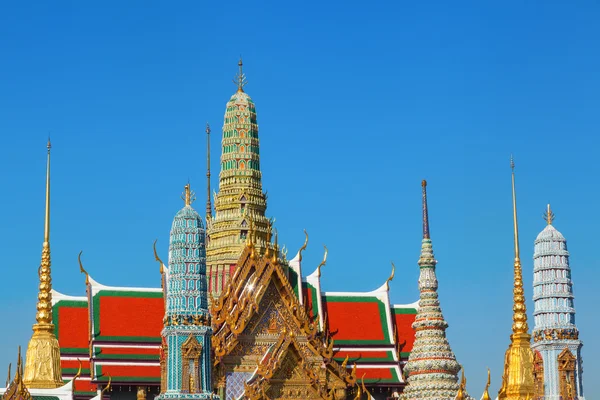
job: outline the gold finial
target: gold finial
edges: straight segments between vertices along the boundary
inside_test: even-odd
[[[321,275],[321,267],[325,266],[326,264],[327,259],[328,251],[327,247],[324,244],[325,254],[324,252],[324,257],[322,261],[318,266],[317,268],[318,276],[319,278]]]
[[[210,126],[207,121],[206,125],[207,143],[207,175],[206,173],[207,179],[207,197],[206,212],[206,216],[207,220],[212,218],[211,192],[210,177],[211,177],[210,168],[210,135],[211,131]]]
[[[482,400],[491,400],[491,398],[489,392],[489,388],[491,381],[491,375],[489,367],[488,369],[488,376],[486,386],[484,390],[484,392],[482,396]]]
[[[159,257],[156,248],[157,239],[154,241],[153,248],[155,259],[160,265],[160,274],[162,275],[164,271],[164,264],[160,258]]]
[[[390,283],[393,279],[395,275],[395,266],[393,262],[393,261],[391,262],[392,266],[392,270],[391,274],[387,280],[386,281],[386,290],[390,291],[389,290],[389,281]]]
[[[184,192],[181,197],[185,204],[185,206],[191,206],[191,205],[195,200],[196,199],[195,194],[191,189],[190,187],[190,183],[188,182],[184,187]]]
[[[306,250],[308,242],[308,235],[306,230],[304,230],[305,237],[305,241],[301,248],[300,248],[298,253],[299,255],[299,260],[301,263],[302,259],[302,253],[305,249]]]
[[[428,216],[427,199],[427,195],[426,188],[427,184],[426,180],[422,180],[422,198],[423,206],[422,204],[423,212],[423,238],[426,239],[430,239],[429,225]]]
[[[81,257],[82,251],[80,251],[80,253],[78,255],[78,260],[80,268],[80,272],[85,274],[86,278],[85,284],[88,285],[89,285],[89,275],[87,271],[84,268],[82,264]]]
[[[544,218],[546,221],[548,225],[551,225],[553,223],[555,216],[551,209],[550,204],[548,204],[547,207],[547,209],[544,214]]]
[[[36,320],[38,324],[51,324],[52,322],[51,265],[50,242],[50,156],[51,142],[48,138],[47,149],[46,194],[45,209],[44,239],[41,260],[41,264],[38,270],[39,278],[39,289],[37,307]]]
[[[109,377],[108,382],[105,388],[103,388],[100,395],[100,399],[102,399],[106,391],[110,390],[111,386],[112,378],[109,374]]]
[[[78,372],[76,374],[73,378],[72,381],[74,383],[76,379],[80,377],[82,369],[82,364],[80,359],[78,357],[77,360],[79,364]],[[74,387],[73,388],[74,390]]]
[[[243,92],[244,90],[243,89],[247,82],[245,74],[243,72],[243,64],[241,56],[240,59],[238,63],[239,68],[239,72],[236,76],[234,81],[233,82],[237,85],[238,89],[238,92]]]
[[[275,239],[274,248],[273,261],[274,263],[278,262],[279,249],[278,240],[278,232],[276,228],[275,230]]]

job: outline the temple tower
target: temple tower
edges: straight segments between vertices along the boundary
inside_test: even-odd
[[[534,373],[534,356],[530,346],[531,336],[528,331],[528,327],[522,276],[522,269],[520,259],[515,184],[514,163],[511,156],[512,182],[513,220],[514,234],[514,248],[515,256],[513,270],[514,275],[513,298],[513,320],[511,342],[505,356],[504,369],[502,379],[502,385],[498,395],[498,400],[524,400],[533,399],[535,394]]]
[[[214,196],[215,216],[207,215],[207,268],[209,289],[211,293],[218,294],[222,291],[232,275],[244,245],[251,223],[255,234],[254,242],[261,254],[268,244],[267,238],[270,222],[265,216],[267,195],[262,191],[259,150],[258,127],[254,102],[244,91],[246,80],[240,59],[239,64],[239,73],[236,78],[237,91],[227,103],[223,128],[221,166],[219,177],[219,192]]]
[[[28,344],[23,381],[26,386],[31,389],[49,389],[63,386],[62,374],[60,362],[60,351],[59,344],[54,332],[54,326],[52,322],[52,293],[50,239],[50,155],[51,143],[48,139],[47,150],[47,162],[44,241],[42,251],[41,264],[38,270],[39,280],[39,287],[36,318],[36,322],[33,326],[33,335]]]
[[[579,339],[579,333],[575,323],[574,300],[569,262],[569,254],[565,237],[552,225],[554,216],[549,205],[545,214],[547,225],[537,237],[534,246],[534,327],[533,334],[534,342],[532,347],[541,359],[541,366],[543,370],[544,399],[548,400],[571,399],[583,399],[582,365],[581,354],[582,343]]]
[[[205,252],[205,232],[201,216],[191,206],[194,196],[189,184],[185,186],[184,197],[185,205],[176,215],[173,221],[170,236],[168,268],[163,270],[166,293],[166,305],[163,332],[164,371],[161,378],[161,393],[156,399],[219,399],[212,392],[211,369],[211,340],[212,330],[207,298]]]
[[[422,399],[439,400],[470,399],[463,385],[459,384],[457,375],[461,368],[458,363],[445,334],[448,324],[443,316],[437,292],[438,284],[435,271],[437,262],[434,257],[429,229],[426,188],[426,181],[422,181],[423,197],[423,237],[420,257],[418,263],[420,270],[419,284],[420,296],[418,312],[415,321],[412,326],[416,332],[414,345],[404,370],[408,377],[406,386],[401,396],[403,400],[418,400]]]

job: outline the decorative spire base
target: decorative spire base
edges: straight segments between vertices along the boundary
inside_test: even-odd
[[[504,372],[502,380],[502,386],[499,392],[498,400],[528,400],[533,399],[535,388],[533,376],[533,369],[534,357],[530,346],[531,336],[527,333],[516,333],[511,336],[511,343],[505,355]]]
[[[34,389],[46,389],[57,388],[63,386],[62,373],[60,362],[60,349],[58,341],[54,333],[54,325],[46,323],[37,323],[33,325],[33,335],[29,342],[26,355],[26,360],[23,381],[27,388]]]

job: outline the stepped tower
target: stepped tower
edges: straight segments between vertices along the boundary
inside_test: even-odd
[[[530,346],[531,336],[528,332],[528,328],[520,258],[519,247],[517,214],[515,184],[514,163],[511,156],[513,216],[515,261],[514,259],[513,320],[511,342],[505,354],[504,370],[502,378],[502,385],[498,396],[498,400],[527,400],[534,399],[535,386],[534,381],[534,357]]]
[[[552,225],[554,216],[549,205],[545,214],[547,225],[537,237],[534,246],[534,312],[533,349],[540,360],[543,371],[541,385],[544,391],[544,399],[549,400],[570,399],[583,399],[582,366],[581,353],[582,343],[579,339],[579,333],[575,324],[574,300],[569,262],[569,254],[565,237]]]
[[[471,399],[466,392],[464,386],[459,384],[457,375],[461,368],[458,363],[445,334],[448,324],[443,316],[437,292],[438,284],[435,271],[437,262],[434,257],[429,229],[426,188],[426,181],[422,181],[423,197],[423,235],[421,253],[418,263],[420,270],[419,285],[420,295],[419,306],[415,321],[412,326],[416,333],[415,341],[404,371],[408,375],[407,384],[401,396],[405,400],[418,400],[422,399],[437,400]]]
[[[39,287],[36,318],[36,322],[33,326],[33,335],[29,342],[27,350],[25,368],[23,376],[23,382],[28,389],[51,389],[63,386],[62,374],[60,362],[60,351],[59,344],[54,332],[54,326],[52,322],[52,291],[50,241],[50,155],[51,143],[48,139],[47,150],[46,198],[45,207],[45,225],[41,264],[38,270],[39,280]]]
[[[254,242],[262,255],[268,243],[267,238],[270,234],[270,222],[265,216],[267,195],[262,191],[259,150],[258,127],[254,102],[244,91],[246,80],[240,59],[239,64],[239,73],[236,78],[237,91],[227,103],[223,128],[221,166],[219,177],[219,192],[214,196],[215,208],[215,215],[207,214],[207,268],[209,291],[219,295],[232,275],[244,246],[251,224],[255,235]],[[211,208],[207,203],[207,211]]]
[[[176,215],[173,221],[170,236],[168,268],[161,268],[166,294],[166,305],[163,332],[163,356],[161,380],[161,393],[156,399],[219,399],[212,392],[212,383],[211,340],[212,330],[207,298],[205,252],[205,232],[201,216],[191,207],[194,197],[189,184],[185,186],[184,197],[185,205]]]

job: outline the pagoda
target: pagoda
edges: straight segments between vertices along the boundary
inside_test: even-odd
[[[75,364],[79,363],[79,367],[73,375],[68,379],[63,380],[63,371],[61,367],[60,348],[56,333],[53,315],[53,298],[51,268],[50,237],[50,174],[51,146],[50,139],[47,144],[47,155],[45,200],[44,238],[42,250],[41,263],[38,269],[39,286],[36,319],[33,329],[33,334],[28,344],[24,370],[21,355],[21,348],[18,349],[17,367],[14,379],[10,381],[10,364],[6,388],[0,388],[1,400],[72,400],[74,383],[81,374],[81,363],[73,359]]]
[[[435,271],[437,262],[434,257],[430,235],[427,202],[426,183],[425,179],[422,183],[423,219],[423,236],[420,257],[418,263],[420,270],[419,284],[420,296],[417,316],[412,326],[416,333],[416,337],[413,348],[405,368],[405,372],[408,376],[407,386],[400,397],[405,400],[440,400],[471,399],[466,392],[464,380],[459,384],[458,373],[461,369],[446,337],[446,331],[448,324],[443,316],[437,291],[438,287],[438,282]]]
[[[210,188],[207,200],[207,264],[208,284],[210,292],[217,295],[223,291],[234,272],[249,231],[250,220],[252,220],[256,237],[255,244],[259,252],[263,253],[267,246],[267,233],[269,222],[265,215],[267,195],[262,191],[258,130],[256,111],[254,102],[244,90],[246,83],[242,60],[238,62],[239,72],[234,82],[237,86],[237,90],[227,103],[223,126],[221,168],[219,176],[219,190],[215,196],[215,214],[213,218],[210,203]],[[208,187],[210,187],[210,160],[208,156]],[[207,126],[207,135],[211,131]]]
[[[575,324],[574,299],[566,238],[553,226],[554,215],[549,204],[545,214],[546,226],[535,239],[534,252],[534,317],[533,344],[537,392],[540,399],[551,400],[584,399],[583,392],[581,350],[583,345],[579,337],[579,332]]]
[[[173,400],[186,399],[191,400],[218,399],[219,397],[212,394],[213,387],[212,383],[211,340],[212,330],[207,298],[205,254],[205,232],[202,218],[191,206],[194,196],[188,183],[185,187],[184,197],[185,205],[175,216],[170,233],[169,266],[165,269],[161,262],[161,269],[164,276],[165,307],[164,328],[162,332],[161,377],[161,393],[156,400]]]

